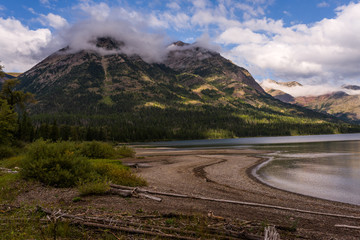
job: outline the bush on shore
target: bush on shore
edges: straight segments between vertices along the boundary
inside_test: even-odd
[[[20,172],[23,178],[28,179],[35,179],[47,185],[58,187],[70,187],[75,186],[80,179],[87,179],[91,178],[93,168],[90,162],[84,157],[77,153],[74,143],[68,142],[60,142],[52,143],[42,140],[38,140],[29,146],[27,153],[21,165],[21,170]]]
[[[38,140],[29,146],[27,152],[21,163],[21,169],[20,174],[25,179],[33,179],[50,186],[59,187],[72,187],[78,185],[80,191],[82,195],[95,194],[100,194],[107,191],[110,182],[124,185],[133,186],[146,185],[146,181],[133,173],[118,160],[110,160],[107,158],[113,158],[120,155],[119,150],[115,150],[110,144],[98,142],[89,142],[78,144],[74,142],[51,142],[42,140]],[[122,154],[133,155],[133,150],[127,147],[121,147]]]

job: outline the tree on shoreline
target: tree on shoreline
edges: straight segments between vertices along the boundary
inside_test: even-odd
[[[36,102],[33,94],[26,92],[26,93],[20,90],[16,90],[15,87],[21,82],[15,78],[13,79],[6,79],[2,84],[0,92],[0,145],[8,145],[12,143],[16,138],[20,140],[31,140],[31,136],[33,131],[33,127],[29,120],[25,109],[27,104]],[[3,70],[3,66],[0,65],[0,77],[2,78],[6,76]],[[28,134],[29,136],[25,136],[24,134]]]

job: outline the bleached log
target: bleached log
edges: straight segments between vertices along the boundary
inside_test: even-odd
[[[109,191],[110,194],[119,195],[123,197],[131,197],[135,194],[132,193],[135,193],[131,190],[123,190],[111,188]]]
[[[196,238],[187,237],[170,234],[161,233],[150,231],[136,229],[125,227],[116,226],[103,224],[98,223],[88,222],[76,221],[76,223],[86,226],[101,228],[110,229],[128,233],[133,234],[137,234],[144,235],[153,236],[171,239],[191,240],[196,240]]]
[[[162,192],[150,190],[148,190],[136,188],[137,193],[143,193],[173,197],[192,199],[211,201],[216,202],[223,203],[227,203],[241,205],[245,206],[258,207],[274,209],[297,212],[302,213],[308,214],[325,216],[332,217],[352,219],[360,220],[360,216],[356,216],[348,215],[338,214],[323,212],[319,212],[299,209],[279,206],[273,205],[265,204],[250,202],[238,201],[234,200],[220,199],[206,197],[190,195],[173,193]],[[110,186],[113,188],[121,189],[134,190],[134,188],[119,185],[111,184]]]
[[[265,233],[264,240],[280,240],[280,236],[277,232],[275,226],[267,226],[264,231],[265,231]]]
[[[143,197],[146,198],[159,202],[163,201],[161,200],[163,199],[153,196],[147,194],[139,193],[138,195]]]
[[[352,226],[348,225],[336,224],[335,227],[346,228],[351,229],[355,229],[360,230],[360,226]]]

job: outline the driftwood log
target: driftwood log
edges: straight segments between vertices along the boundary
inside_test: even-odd
[[[45,213],[50,217],[47,219],[55,219],[58,221],[64,218],[68,219],[72,224],[78,224],[84,226],[101,228],[106,229],[110,229],[118,231],[125,232],[131,234],[136,234],[152,236],[164,238],[175,239],[183,239],[187,240],[198,239],[198,237],[199,233],[191,231],[167,227],[144,224],[119,220],[85,216],[81,216],[64,213],[60,210],[56,211],[52,211],[46,208],[38,207],[38,210]],[[262,239],[261,237],[247,234],[241,231],[237,232],[234,231],[214,229],[213,233],[202,233],[202,236],[206,236],[211,239],[224,238],[224,235],[227,236],[226,239],[237,239],[258,240]],[[169,231],[177,234],[168,234],[161,231]],[[145,228],[150,230],[138,229],[140,228]]]
[[[267,226],[264,231],[265,233],[264,240],[280,240],[280,236],[276,230],[275,226]]]
[[[360,230],[360,226],[352,226],[348,225],[336,224],[335,227],[343,228],[354,229]]]
[[[223,203],[227,203],[247,206],[256,207],[276,209],[280,210],[296,212],[308,214],[326,216],[331,217],[351,219],[360,220],[360,216],[356,216],[339,214],[312,211],[286,207],[279,206],[266,204],[257,203],[232,200],[222,199],[211,198],[207,197],[191,195],[172,193],[162,192],[150,190],[136,188],[136,192],[141,193],[166,196],[172,197],[192,199],[211,201],[216,202]],[[112,184],[110,186],[113,188],[127,190],[134,190],[135,188],[124,186]]]
[[[162,200],[161,198],[153,196],[148,194],[142,193],[137,191],[137,188],[129,189],[122,189],[116,188],[112,188],[108,191],[110,194],[119,195],[123,197],[142,197],[156,201],[161,202]]]

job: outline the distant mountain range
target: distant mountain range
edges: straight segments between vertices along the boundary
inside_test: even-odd
[[[265,91],[274,97],[284,102],[299,105],[316,111],[330,114],[340,118],[344,120],[351,121],[360,122],[360,86],[354,85],[343,85],[342,88],[344,90],[336,91],[331,93],[315,96],[301,96],[295,97],[278,89],[276,89],[276,85],[281,86],[285,86],[291,88],[298,86],[303,86],[297,82],[277,82],[273,80],[268,80],[267,84],[263,83],[262,85]],[[273,88],[267,87],[268,83],[272,84]],[[348,90],[352,90],[350,95]]]
[[[41,123],[57,121],[57,124],[77,125],[83,127],[105,127],[113,139],[128,140],[183,139],[273,135],[328,133],[348,131],[347,127],[331,116],[319,113],[294,105],[287,104],[268,95],[247,70],[232,63],[218,53],[195,44],[176,42],[169,46],[166,59],[161,63],[150,63],[145,61],[138,55],[127,55],[122,52],[122,48],[126,47],[123,42],[110,37],[100,37],[91,41],[92,50],[75,51],[67,47],[51,55],[29,70],[18,77],[21,81],[20,89],[34,93],[39,103],[31,107],[31,113],[35,122]]]

